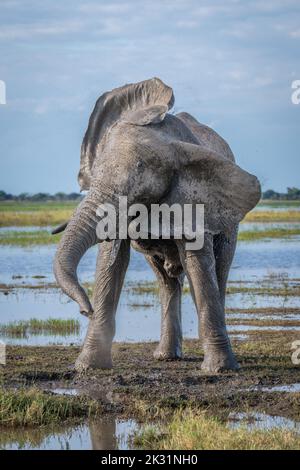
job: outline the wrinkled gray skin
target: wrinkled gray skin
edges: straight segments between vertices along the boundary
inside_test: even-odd
[[[199,318],[199,332],[204,348],[204,360],[201,368],[213,374],[228,369],[235,370],[239,367],[232,351],[225,324],[224,311],[226,283],[236,244],[238,222],[258,203],[260,196],[260,186],[258,180],[235,164],[233,154],[225,141],[211,129],[197,122],[191,115],[184,113],[173,115],[168,113],[174,102],[173,91],[160,80],[155,78],[140,83],[127,85],[102,95],[95,105],[82,146],[79,183],[88,193],[75,212],[64,232],[55,257],[54,268],[57,281],[65,293],[78,303],[81,313],[91,318],[82,351],[76,362],[77,370],[112,367],[111,348],[115,330],[115,314],[129,260],[131,246],[144,253],[158,280],[162,312],[161,321],[161,338],[154,354],[155,359],[177,359],[182,357],[181,296],[183,278],[187,276]],[[100,204],[109,202],[117,207],[119,195],[128,196],[128,204],[143,203],[149,207],[153,203],[201,203],[205,205],[205,246],[199,251],[186,251],[185,240],[139,240],[105,241],[97,239],[96,226],[99,219],[95,212]],[[95,243],[101,243],[101,249],[98,256],[93,306],[78,281],[76,273],[78,264],[84,253]]]

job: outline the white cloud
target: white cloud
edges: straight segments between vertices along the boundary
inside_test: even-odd
[[[191,20],[180,20],[176,22],[176,26],[180,28],[187,29],[192,29],[196,28],[199,24],[197,21]]]
[[[104,4],[98,3],[88,3],[80,4],[78,9],[82,12],[90,14],[102,13],[117,14],[122,13],[131,9],[132,7],[132,3],[127,3],[123,2],[125,3],[112,3],[108,4],[108,3]]]
[[[228,76],[234,80],[236,81],[240,81],[244,79],[245,79],[246,74],[244,73],[246,72],[240,69],[235,69],[230,71],[229,70]]]
[[[36,36],[47,36],[66,35],[72,33],[78,32],[83,29],[83,22],[79,21],[71,20],[69,21],[67,20],[63,22],[44,23],[22,24],[14,24],[0,27],[0,38],[5,39],[21,39],[28,38]]]
[[[300,38],[300,29],[295,30],[291,31],[290,31],[289,35],[291,36],[289,37],[296,38]]]

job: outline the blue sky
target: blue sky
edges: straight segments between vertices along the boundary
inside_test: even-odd
[[[300,106],[291,103],[291,82],[300,78],[300,0],[239,1],[235,0],[126,0],[98,1],[62,0],[0,0],[0,79],[6,81],[7,105],[0,105],[0,188],[11,193],[48,191],[78,191],[77,177],[81,142],[94,102],[104,92],[117,86],[157,76],[173,87],[175,95],[175,111],[188,111],[201,122],[211,126],[229,142],[240,165],[260,178],[264,188],[283,190],[288,186],[300,186],[300,161],[299,148]]]

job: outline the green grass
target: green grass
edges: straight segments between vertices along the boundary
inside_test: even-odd
[[[58,225],[70,219],[76,207],[78,206],[79,202],[66,202],[62,203],[54,202],[37,203],[21,202],[18,203],[14,202],[0,202],[0,226],[4,227],[5,226],[53,226]]]
[[[70,219],[73,213],[73,209],[65,209],[63,210],[46,210],[42,212],[38,211],[34,212],[21,212],[23,211],[15,212],[5,212],[1,213],[0,222],[0,227],[21,226],[36,226],[40,227],[47,226],[55,226],[67,221]]]
[[[17,337],[25,337],[29,334],[33,335],[36,334],[67,335],[74,334],[78,334],[80,330],[80,323],[78,320],[68,319],[54,319],[50,318],[45,320],[41,320],[33,318],[28,320],[6,323],[8,324],[0,324],[0,333],[6,336]]]
[[[12,391],[8,390],[0,389],[0,425],[7,426],[38,426],[61,422],[73,418],[87,417],[91,415],[95,416],[101,410],[94,400],[88,400],[83,397],[72,397],[56,396],[52,394],[40,391],[34,388],[25,390],[21,389]]]
[[[52,211],[69,210],[73,210],[80,203],[75,201],[57,202],[53,201],[45,202],[30,202],[2,201],[0,204],[0,213],[11,212],[43,212],[46,210]]]
[[[238,238],[239,241],[254,241],[263,239],[274,238],[288,238],[300,235],[300,228],[271,228],[273,229],[261,230],[253,230],[241,232],[239,233]]]
[[[283,201],[275,200],[263,200],[263,199],[259,202],[258,206],[263,207],[265,206],[275,208],[273,207],[277,208],[296,207],[300,209],[300,200],[281,200]]]
[[[300,228],[271,228],[273,229],[261,230],[249,230],[239,233],[238,238],[239,241],[253,241],[260,240],[268,238],[289,238],[295,236],[300,235]]]
[[[62,234],[53,235],[49,232],[45,230],[29,231],[21,231],[14,230],[10,231],[0,232],[0,245],[27,246],[55,244],[60,240]],[[300,228],[274,228],[267,230],[253,230],[240,232],[238,237],[239,241],[253,241],[271,238],[289,238],[295,236],[300,235]]]
[[[266,450],[264,449],[273,450],[279,449],[284,450],[300,449],[300,444],[299,435],[287,430],[275,429],[263,431],[261,430],[253,430],[249,431],[245,426],[237,429],[231,429],[217,418],[208,416],[206,412],[197,412],[190,410],[183,411],[185,412],[180,411],[176,413],[170,423],[160,428],[147,426],[140,432],[136,434],[133,440],[134,444],[138,447],[146,449],[163,450]]]
[[[54,226],[69,220],[74,210],[78,206],[79,202],[56,202],[52,201],[43,203],[37,202],[23,202],[5,201],[0,203],[0,226]],[[257,211],[253,210],[245,217],[244,221],[249,222],[300,222],[300,211],[291,210],[281,211]],[[263,201],[260,205],[278,208],[300,207],[300,201],[286,201],[280,202],[276,201]]]
[[[28,246],[35,245],[44,245],[56,243],[60,240],[61,235],[59,234],[55,235],[51,235],[51,233],[45,230],[38,230],[36,231],[7,231],[0,233],[0,245]]]

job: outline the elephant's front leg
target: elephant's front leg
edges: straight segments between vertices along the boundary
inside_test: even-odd
[[[154,353],[154,357],[161,360],[174,359],[180,359],[182,356],[182,336],[181,313],[181,299],[183,276],[181,275],[177,277],[170,277],[164,268],[164,261],[155,256],[145,256],[154,271],[157,277],[159,285],[159,293],[161,305],[161,332],[160,341]]]
[[[109,265],[110,258],[113,247],[113,242],[102,242],[99,251],[97,260],[96,277],[94,291],[94,313],[89,324],[82,351],[76,362],[76,369],[81,370],[89,368],[112,368],[112,363],[111,352],[112,342],[115,332],[115,316],[120,295],[129,261],[130,253],[130,243],[123,239],[116,259],[112,266]]]
[[[178,242],[181,260],[188,278],[192,295],[196,306],[199,319],[199,335],[203,342],[204,356],[204,360],[202,364],[202,369],[212,373],[217,373],[228,369],[235,370],[239,368],[238,364],[232,351],[230,341],[227,333],[225,321],[224,306],[219,292],[219,288],[216,274],[215,259],[213,251],[213,240],[211,235],[207,234],[205,237],[204,247],[200,250],[190,251],[184,251],[184,244],[182,241]]]

